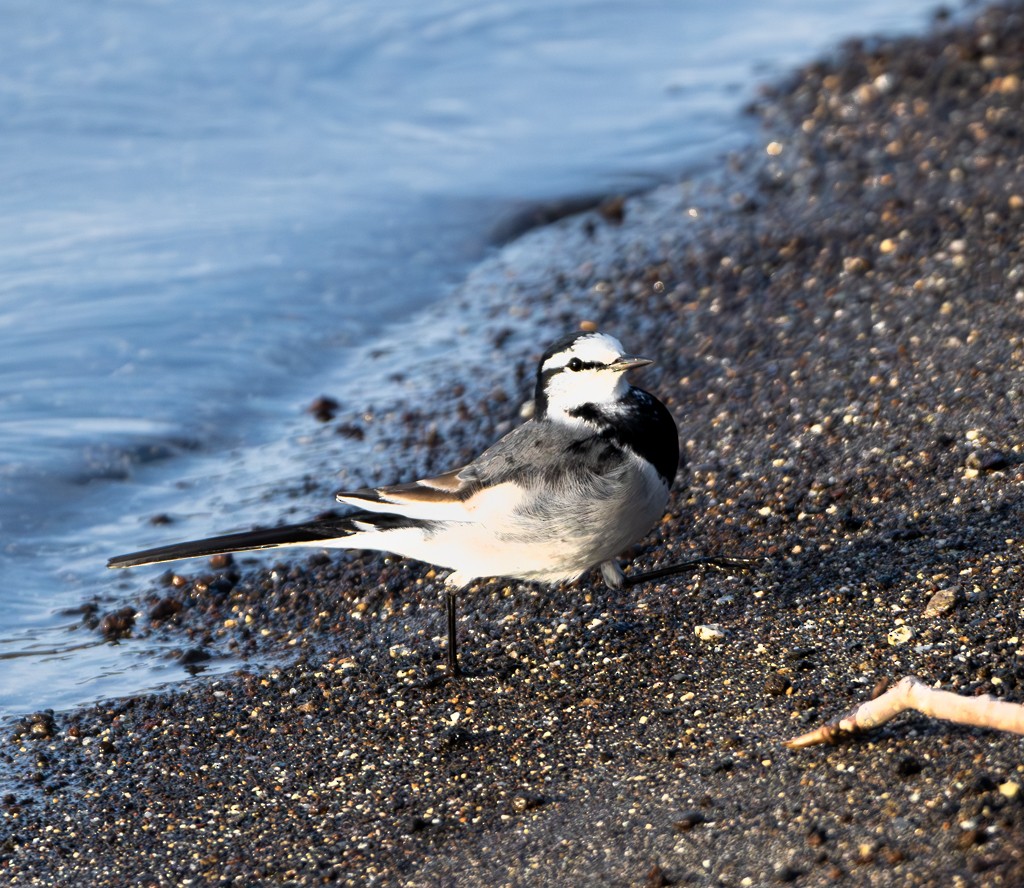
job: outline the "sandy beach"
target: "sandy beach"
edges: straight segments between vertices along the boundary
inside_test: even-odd
[[[118,700],[68,714],[29,713],[3,736],[4,795],[0,804],[0,881],[10,885],[809,885],[1024,885],[1024,739],[904,715],[864,741],[794,752],[781,743],[865,700],[880,679],[911,675],[960,693],[1024,701],[1024,438],[1020,419],[1024,388],[1024,13],[1018,5],[980,12],[969,24],[939,23],[927,37],[852,43],[767,92],[756,108],[765,128],[758,148],[725,161],[713,184],[672,186],[557,224],[585,247],[571,268],[543,282],[508,279],[508,304],[543,318],[554,336],[588,321],[659,361],[635,380],[662,398],[677,417],[686,458],[664,523],[631,555],[633,571],[699,553],[758,558],[755,569],[739,574],[709,571],[612,594],[596,575],[559,589],[492,582],[465,595],[459,625],[465,680],[444,681],[440,579],[425,565],[375,556],[289,555],[271,568],[180,564],[164,585],[141,590],[125,632],[167,632],[195,664],[226,653],[252,659],[247,669],[174,692]],[[465,405],[456,390],[436,393],[452,424],[438,429],[415,415],[393,433],[425,468],[453,466],[515,422],[542,344],[495,335],[492,361],[508,382],[498,397]],[[614,263],[590,261],[607,236],[621,246]]]

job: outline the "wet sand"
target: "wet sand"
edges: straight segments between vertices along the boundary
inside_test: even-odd
[[[683,187],[652,228],[650,197],[568,223],[593,247],[612,234],[626,248],[600,272],[582,255],[573,273],[537,286],[510,279],[508,300],[542,314],[553,330],[589,320],[660,361],[637,381],[659,394],[677,416],[687,458],[666,520],[633,555],[637,569],[700,552],[761,558],[746,575],[709,572],[611,594],[594,577],[556,590],[494,583],[465,596],[459,625],[466,680],[440,680],[443,621],[437,578],[426,566],[373,557],[292,556],[270,569],[184,565],[175,581],[140,595],[137,620],[123,630],[173,633],[186,657],[296,653],[287,668],[253,668],[174,693],[135,697],[68,714],[29,716],[5,737],[0,756],[9,777],[0,809],[0,879],[11,885],[343,884],[362,885],[824,885],[1015,885],[1024,883],[1024,739],[903,716],[864,742],[791,753],[780,742],[848,709],[882,679],[910,674],[959,692],[1024,700],[1022,363],[1024,343],[1024,20],[1019,6],[923,38],[850,44],[833,60],[809,66],[759,104],[766,128],[759,150],[731,159],[724,193],[705,202]],[[428,461],[456,462],[512,422],[530,383],[522,373],[502,401],[464,405],[468,432],[413,432]],[[515,337],[494,339],[495,362],[525,368],[538,356]],[[437,402],[457,415],[459,395],[447,392]]]

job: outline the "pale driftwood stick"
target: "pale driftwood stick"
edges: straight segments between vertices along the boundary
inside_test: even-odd
[[[835,743],[877,728],[905,710],[915,710],[927,716],[956,723],[1024,734],[1024,704],[995,699],[988,695],[968,697],[932,688],[913,676],[907,676],[875,698],[860,705],[838,720],[820,727],[813,731],[785,742],[786,747],[797,749],[824,743]]]

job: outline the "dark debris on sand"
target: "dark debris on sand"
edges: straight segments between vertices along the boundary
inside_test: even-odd
[[[1022,363],[1024,346],[1024,22],[1016,6],[922,38],[849,45],[835,61],[813,65],[763,103],[763,156],[739,158],[758,182],[728,209],[701,222],[699,243],[659,232],[660,258],[597,284],[589,318],[660,359],[645,378],[678,416],[690,465],[668,517],[636,557],[641,567],[699,552],[760,557],[763,566],[742,576],[710,573],[612,595],[592,579],[552,591],[494,583],[467,596],[460,625],[467,680],[439,682],[442,625],[437,579],[426,567],[388,559],[300,559],[217,584],[196,576],[159,590],[140,611],[181,636],[183,650],[296,651],[294,665],[215,679],[182,692],[134,698],[63,715],[27,716],[0,749],[14,786],[0,804],[0,881],[12,885],[342,884],[363,885],[1021,885],[1024,876],[1024,740],[904,716],[861,743],[793,753],[779,744],[866,697],[880,678],[911,674],[960,692],[1024,700]]]

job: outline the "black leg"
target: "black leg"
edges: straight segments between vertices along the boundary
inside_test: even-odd
[[[447,650],[447,667],[448,675],[452,677],[458,677],[462,674],[458,664],[457,653],[456,616],[456,591],[448,589],[445,593],[445,601],[448,633]]]
[[[749,570],[759,563],[758,559],[710,556],[691,559],[663,566],[653,570],[625,576],[624,581],[625,588],[630,588],[640,583],[664,578],[677,575],[701,567],[712,567],[723,570]]]

